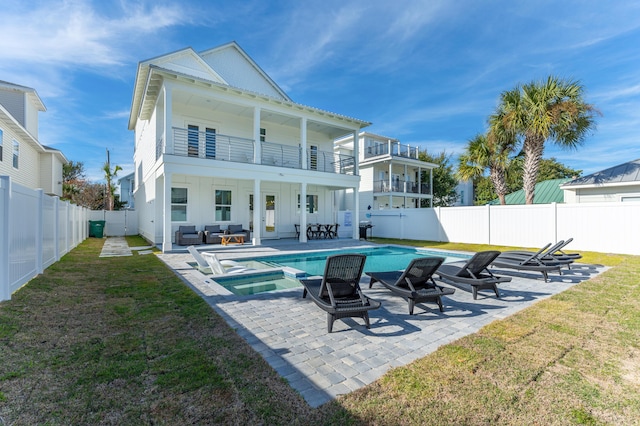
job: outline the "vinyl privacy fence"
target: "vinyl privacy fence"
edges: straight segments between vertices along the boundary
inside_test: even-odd
[[[640,202],[611,202],[605,203],[523,205],[497,206],[443,207],[428,209],[408,209],[370,210],[361,215],[361,219],[372,221],[372,235],[379,237],[448,242],[488,244],[524,247],[540,247],[548,243],[574,238],[568,249],[609,253],[640,255]]]
[[[13,183],[9,176],[0,176],[0,301],[9,299],[14,292],[87,238],[88,210],[60,200],[56,197],[45,195],[42,190],[35,190]]]

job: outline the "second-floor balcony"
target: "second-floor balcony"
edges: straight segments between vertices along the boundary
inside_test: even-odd
[[[390,182],[387,180],[379,180],[374,182],[373,193],[389,193],[393,192],[397,193],[416,194],[422,194],[431,195],[430,183],[421,183],[406,181],[398,181]]]
[[[366,159],[378,156],[387,156],[387,155],[399,157],[418,159],[419,151],[419,147],[412,147],[408,145],[400,144],[399,142],[390,140],[386,142],[367,141],[365,145],[364,154],[364,158]]]
[[[311,148],[306,150],[306,166],[302,166],[302,148],[297,145],[280,144],[271,142],[260,142],[260,158],[255,159],[255,141],[251,139],[220,134],[212,131],[199,131],[173,127],[173,152],[168,152],[163,139],[159,140],[155,150],[157,158],[163,153],[181,156],[202,158],[214,160],[253,164],[258,164],[296,169],[304,169],[331,173],[348,174],[354,175],[355,157]]]

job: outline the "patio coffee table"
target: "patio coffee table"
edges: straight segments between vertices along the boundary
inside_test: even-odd
[[[242,244],[244,244],[244,240],[245,234],[222,234],[221,236],[220,234],[221,240],[221,244],[226,246],[227,245],[231,243]]]

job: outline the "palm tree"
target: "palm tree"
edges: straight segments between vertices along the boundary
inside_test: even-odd
[[[592,105],[586,103],[583,98],[583,87],[578,82],[560,79],[549,75],[546,81],[530,83],[501,94],[501,102],[491,119],[492,127],[497,127],[517,135],[523,142],[524,161],[523,184],[527,204],[533,204],[536,180],[546,141],[552,141],[562,147],[572,149],[583,143],[587,135],[595,126],[595,117],[598,113]]]
[[[491,131],[486,135],[479,134],[469,141],[464,153],[460,156],[458,170],[456,174],[457,179],[466,180],[477,178],[483,176],[486,170],[489,169],[489,177],[492,183],[502,205],[506,204],[505,197],[508,191],[508,187],[506,183],[506,171],[508,167],[509,159],[509,155],[513,150],[515,146],[515,138],[511,138],[505,133],[498,133],[498,129]]]
[[[105,178],[107,185],[105,209],[111,211],[113,210],[114,206],[114,202],[115,186],[113,186],[113,180],[117,175],[118,171],[120,171],[123,169],[117,164],[112,170],[109,160],[103,165],[103,171],[105,175]]]

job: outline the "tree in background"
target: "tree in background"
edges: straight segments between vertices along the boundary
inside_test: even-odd
[[[71,161],[68,163],[63,165],[63,176],[62,191],[63,193],[61,199],[66,200],[74,201],[74,196],[78,195],[86,183],[84,167],[83,162],[77,162]]]
[[[537,180],[539,182],[555,179],[572,179],[581,176],[582,170],[573,169],[559,162],[553,157],[541,160]],[[520,154],[511,160],[505,174],[508,194],[522,189],[523,163],[524,165],[523,155]],[[475,205],[484,205],[498,198],[489,177],[483,176],[474,179],[474,183]]]
[[[103,170],[107,187],[106,191],[105,210],[114,210],[115,186],[113,185],[113,181],[117,176],[118,171],[120,171],[123,169],[117,164],[112,170],[110,162],[109,152],[107,149],[107,161],[104,165],[102,170]]]
[[[524,154],[523,175],[523,187],[527,204],[532,204],[535,196],[535,187],[545,142],[551,141],[564,148],[572,149],[583,143],[586,136],[595,126],[595,116],[597,112],[593,106],[585,102],[583,96],[584,87],[576,82],[563,80],[550,75],[545,82],[532,82],[501,94],[501,101],[496,111],[490,118],[491,128],[500,127],[517,135],[522,141],[522,150]]]
[[[486,135],[479,134],[469,141],[464,153],[459,158],[459,162],[458,169],[455,176],[460,180],[475,180],[483,177],[487,169],[489,173],[489,179],[493,186],[493,190],[500,200],[500,204],[505,204],[505,197],[509,190],[506,180],[506,174],[510,161],[510,155],[514,148],[516,140],[505,133],[499,133],[491,131]]]
[[[439,166],[433,169],[433,207],[443,207],[452,205],[457,199],[457,195],[455,189],[457,185],[457,181],[454,175],[453,167],[450,162],[451,156],[444,151],[436,155],[432,155],[425,151],[419,153],[419,160],[436,164]],[[428,172],[422,172],[421,180],[424,182],[429,182],[429,177]]]

